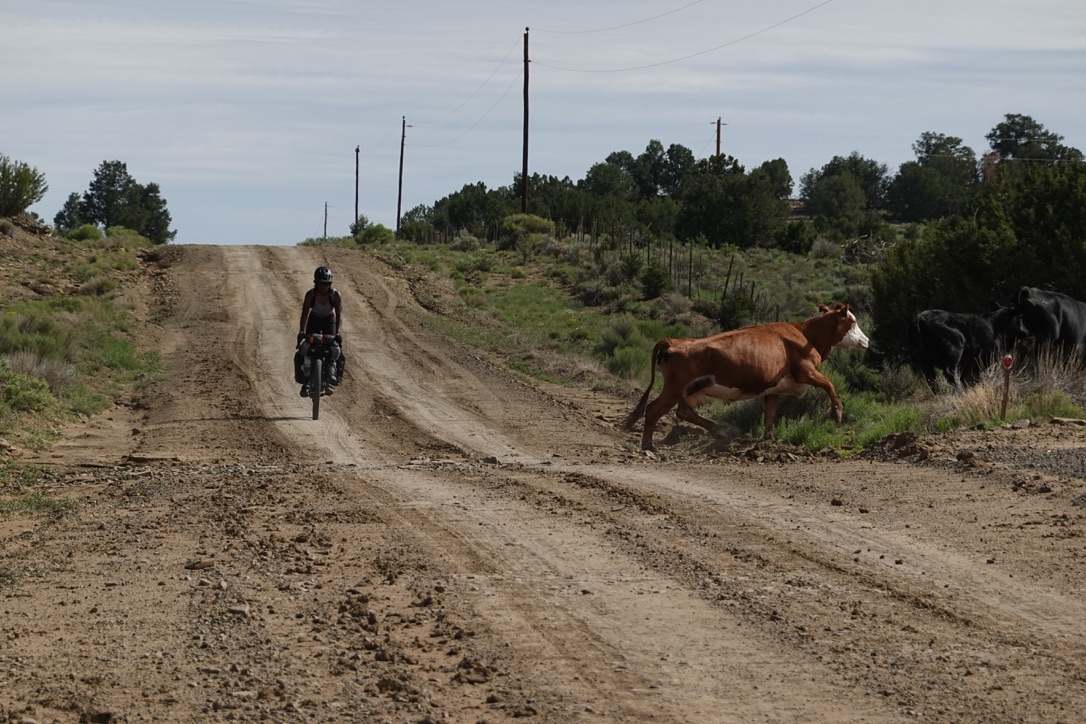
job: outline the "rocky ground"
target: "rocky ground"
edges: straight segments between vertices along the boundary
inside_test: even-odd
[[[447,342],[419,325],[418,289],[367,257],[336,249],[177,246],[148,259],[129,292],[140,338],[163,354],[169,382],[71,430],[49,451],[19,451],[21,463],[48,466],[50,493],[77,501],[74,511],[59,518],[0,520],[0,717],[10,721],[364,721],[368,722],[623,721],[1079,721],[1086,713],[1086,444],[1078,420],[1039,420],[999,429],[929,437],[899,436],[853,460],[743,442],[709,455],[694,455],[680,441],[653,458],[637,451],[638,435],[616,429],[633,401],[542,386],[512,377],[486,356]],[[315,265],[332,265],[345,298],[348,376],[314,421],[292,378],[290,360],[299,301]]]

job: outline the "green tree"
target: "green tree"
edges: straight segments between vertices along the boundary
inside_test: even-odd
[[[676,221],[676,235],[683,240],[703,236],[713,248],[731,244],[741,248],[774,245],[778,236],[784,229],[789,211],[787,203],[778,196],[778,185],[765,170],[758,169],[748,175],[733,157],[722,155],[699,161],[687,175],[681,193],[681,204]]]
[[[924,132],[912,146],[919,164],[926,168],[931,168],[951,180],[965,187],[974,187],[978,179],[977,157],[973,149],[965,145],[961,138],[933,132]]]
[[[654,236],[664,238],[673,237],[680,207],[678,200],[667,196],[659,196],[638,202],[635,209],[635,217],[638,223]]]
[[[853,152],[848,158],[836,156],[819,170],[812,169],[801,178],[800,197],[808,214],[812,217],[819,232],[837,240],[849,240],[871,233],[872,228],[883,227],[877,216],[884,210],[887,185],[887,167]]]
[[[688,172],[693,168],[696,162],[696,158],[691,150],[679,144],[672,144],[667,149],[658,181],[659,188],[664,194],[675,197],[679,194],[683,180]]]
[[[88,189],[83,195],[79,212],[84,222],[94,223],[106,229],[122,226],[133,230],[157,244],[166,244],[177,235],[168,228],[172,220],[158,185],[154,182],[142,186],[129,174],[126,164],[120,161],[104,161],[95,171]]]
[[[625,201],[631,201],[636,197],[638,186],[632,174],[619,163],[608,161],[591,166],[582,181],[580,187],[590,194],[599,197],[612,197]],[[613,158],[616,154],[612,154],[609,158]]]
[[[765,162],[758,168],[765,173],[772,185],[775,195],[780,199],[786,199],[790,198],[793,188],[793,180],[786,161],[782,157],[774,160]]]
[[[48,189],[44,175],[36,169],[21,161],[15,161],[0,153],[0,216],[10,217],[23,213],[32,205],[41,200]]]
[[[512,186],[488,190],[485,183],[467,184],[459,191],[444,198],[435,203],[432,218],[433,225],[447,237],[462,231],[469,233],[473,236],[494,241],[498,236],[501,219],[519,209],[519,197],[516,191],[520,186],[518,174]]]
[[[867,200],[864,191],[859,182],[850,172],[826,176],[808,190],[805,201],[805,208],[809,214],[833,220],[851,218],[863,212],[867,206]]]
[[[636,186],[639,199],[655,198],[660,192],[661,188],[661,180],[664,176],[666,164],[666,157],[664,147],[660,141],[653,139],[649,143],[643,153],[637,157],[630,171]]]
[[[812,169],[801,177],[801,186],[800,197],[804,202],[808,212],[813,215],[820,214],[829,215],[833,210],[820,208],[818,203],[833,198],[832,194],[820,193],[820,186],[825,183],[835,183],[840,189],[840,183],[831,180],[841,177],[850,177],[863,194],[864,208],[873,209],[883,209],[887,183],[887,166],[865,157],[854,151],[847,157],[836,156],[819,170]]]
[[[1000,161],[1015,161],[1025,164],[1048,164],[1056,162],[1083,162],[1083,153],[1077,149],[1062,145],[1063,136],[1049,130],[1029,116],[1020,114],[1006,114],[1003,121],[996,125],[986,136],[992,150]]]
[[[583,228],[591,221],[594,215],[594,199],[582,189],[578,188],[568,176],[560,179],[554,176],[542,176],[536,173],[532,178],[531,185],[532,193],[529,198],[528,213],[553,220],[555,224],[555,233],[561,236]]]
[[[54,217],[54,226],[61,235],[66,236],[73,230],[83,225],[85,221],[82,215],[82,203],[78,193],[72,192],[68,197],[61,209]]]
[[[1051,288],[1081,299],[1086,299],[1086,279],[1080,271],[1086,267],[1086,165],[1079,163],[1047,166],[1036,164],[998,174],[987,186],[980,200],[977,223],[989,228],[1009,228],[1014,236],[1015,246],[990,252],[991,263],[999,265],[1001,275],[1012,280],[1015,287],[1024,284]]]
[[[134,190],[135,203],[129,206],[131,212],[138,208],[138,213],[132,213],[133,220],[138,221],[139,225],[134,227],[140,234],[148,239],[154,244],[165,244],[173,240],[176,236],[176,231],[169,228],[172,220],[165,201],[162,197],[158,184],[151,182]]]
[[[119,225],[125,207],[131,203],[133,189],[137,184],[128,172],[126,164],[120,161],[103,162],[95,171],[87,191],[83,195],[82,213],[85,220],[99,225],[104,228]],[[138,228],[132,225],[128,228]]]
[[[978,165],[975,153],[958,138],[926,131],[912,146],[918,160],[903,164],[894,178],[890,181],[887,192],[887,206],[897,219],[904,222],[919,222],[954,215],[966,215],[974,202],[978,181]]]

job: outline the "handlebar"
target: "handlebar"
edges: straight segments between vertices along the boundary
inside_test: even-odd
[[[331,345],[336,343],[335,335],[328,335],[321,333],[308,335],[308,340],[311,346]]]

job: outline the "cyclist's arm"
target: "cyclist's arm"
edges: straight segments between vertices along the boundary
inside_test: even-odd
[[[303,301],[299,325],[299,333],[305,333],[307,321],[312,305],[312,290],[306,292]]]
[[[341,333],[342,319],[342,295],[336,290],[333,294],[332,300],[335,313],[335,330],[334,334],[338,337]]]

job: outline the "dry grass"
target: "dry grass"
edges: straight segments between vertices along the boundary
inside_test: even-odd
[[[29,351],[17,351],[5,357],[12,371],[25,374],[45,381],[51,390],[56,392],[67,387],[73,383],[77,375],[77,371],[75,367],[64,362],[44,357]]]
[[[1068,355],[1046,346],[1029,355],[1022,356],[1011,369],[1006,387],[1006,417],[1021,415],[1038,416],[1068,414],[1070,406],[1081,409],[1086,408],[1086,368],[1080,355]],[[934,418],[950,418],[963,425],[983,424],[1003,418],[1005,381],[1008,377],[1000,360],[996,360],[983,371],[979,382],[963,391],[945,396],[933,410]]]

